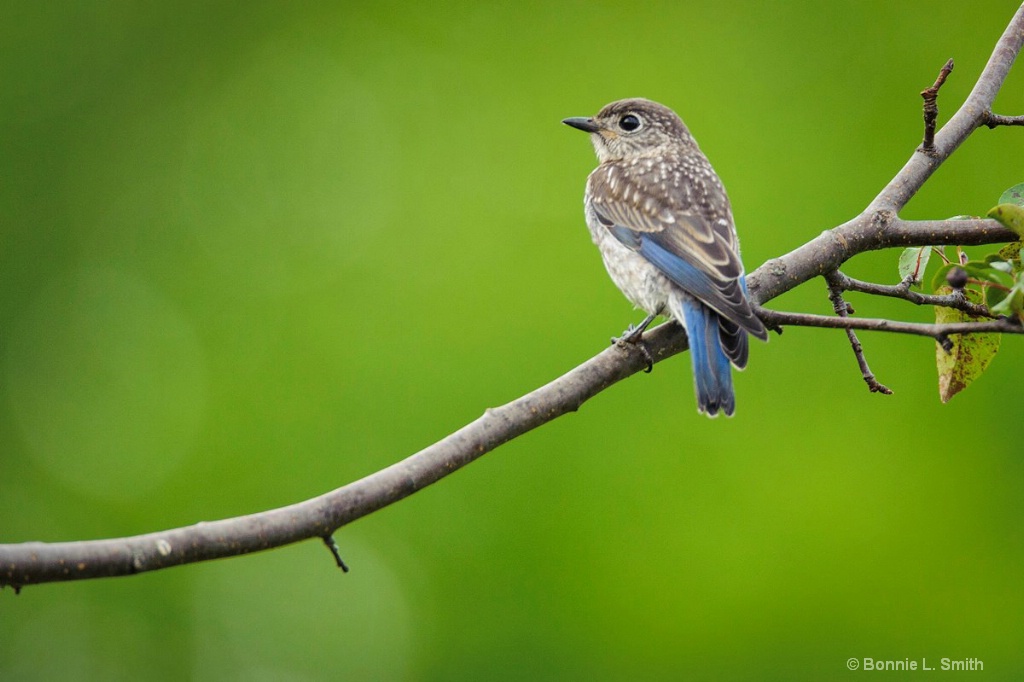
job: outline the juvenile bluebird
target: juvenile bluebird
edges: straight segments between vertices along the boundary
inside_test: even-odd
[[[637,98],[617,101],[606,106],[594,117],[567,118],[562,122],[590,134],[600,165],[589,175],[584,199],[586,222],[612,280],[632,303],[649,314],[639,327],[628,329],[621,341],[638,342],[644,329],[658,315],[674,318],[685,328],[689,342],[699,412],[715,417],[721,411],[731,416],[736,408],[730,364],[742,370],[748,361],[748,333],[767,341],[767,331],[749,303],[730,203],[722,183],[681,119],[671,109],[652,101]]]

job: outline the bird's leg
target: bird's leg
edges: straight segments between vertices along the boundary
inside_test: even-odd
[[[612,342],[620,345],[625,343],[632,344],[637,344],[646,329],[656,317],[656,314],[650,314],[638,325],[630,324],[620,338],[612,338]]]
[[[649,350],[642,341],[641,337],[645,330],[657,316],[656,312],[647,316],[638,326],[630,325],[619,338],[612,338],[610,342],[624,349],[627,344],[635,346],[642,353],[647,365],[645,372],[650,373],[653,367],[654,362]]]

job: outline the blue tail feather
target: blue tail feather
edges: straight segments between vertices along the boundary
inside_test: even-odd
[[[722,346],[720,323],[718,314],[697,300],[686,296],[681,302],[683,321],[688,336],[699,411],[715,417],[720,410],[730,417],[734,413],[735,401],[731,377],[731,365],[730,360]],[[739,330],[744,337],[747,335]]]

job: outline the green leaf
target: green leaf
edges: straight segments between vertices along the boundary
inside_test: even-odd
[[[989,304],[990,311],[994,314],[1020,318],[1024,312],[1024,287],[1020,282],[1012,288],[1010,292],[1004,292],[1000,291],[1002,298],[997,303]]]
[[[1013,270],[1012,264],[1001,258],[996,254],[990,254],[985,257],[984,262],[988,264],[991,267],[995,269],[1008,274],[1012,274]]]
[[[1002,288],[991,286],[984,287],[984,292],[985,304],[993,314],[1001,314],[994,311],[1004,300],[1010,292]]]
[[[984,282],[990,282],[1007,287],[1012,286],[1013,280],[1008,267],[1004,267],[1005,264],[1001,262],[997,265],[983,261],[975,261],[971,260],[961,266],[968,274],[972,278]]]
[[[920,285],[923,279],[924,272],[932,252],[932,246],[921,247],[905,248],[900,257],[898,265],[900,280],[905,282],[909,277],[914,285]]]
[[[995,315],[1003,315],[1024,321],[1024,273],[1018,273],[1012,286],[1009,291],[1000,291],[1000,295],[988,295],[992,292],[986,291],[986,299],[990,312]],[[994,290],[996,287],[988,287],[989,290]]]
[[[1020,183],[1004,191],[998,202],[1000,204],[1014,204],[1020,206],[1024,206],[1024,183]]]
[[[936,362],[938,373],[938,385],[941,402],[945,403],[968,386],[984,372],[999,349],[1001,335],[997,333],[986,333],[982,334],[961,334],[949,336],[952,346],[948,354],[940,344],[936,344]],[[936,324],[943,324],[979,320],[959,310],[936,306]],[[981,298],[980,293],[969,289],[966,293],[969,300],[979,304]],[[951,293],[951,288],[947,286],[939,288],[936,293],[942,295]]]
[[[1009,203],[1002,203],[991,209],[988,213],[988,217],[995,219],[1019,236],[1024,236],[1024,207]]]
[[[936,292],[943,287],[949,288],[946,280],[949,271],[956,267],[961,267],[956,262],[949,262],[940,267],[933,277],[932,284],[932,290]]]

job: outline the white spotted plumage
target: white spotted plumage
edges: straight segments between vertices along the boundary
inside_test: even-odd
[[[747,333],[766,339],[767,333],[746,297],[743,268],[730,205],[722,183],[678,116],[668,108],[646,99],[614,101],[593,118],[566,119],[566,123],[590,133],[600,164],[588,177],[585,205],[586,223],[612,281],[634,305],[651,314],[671,316],[685,327],[690,338],[699,410],[713,416],[721,411],[732,415],[734,403],[729,364],[743,369],[747,361]]]

